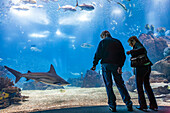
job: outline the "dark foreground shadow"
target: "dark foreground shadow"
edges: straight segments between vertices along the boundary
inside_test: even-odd
[[[89,107],[81,107],[71,108],[57,109],[44,111],[32,112],[33,113],[112,113],[109,109],[109,107],[107,106],[91,106]],[[151,110],[148,109],[148,112],[144,112],[137,109],[136,110],[136,106],[133,106],[134,111],[130,112],[131,111],[127,111],[127,109],[125,105],[118,105],[117,108],[117,112],[115,113],[170,113],[170,106],[159,106],[159,111],[155,111]]]

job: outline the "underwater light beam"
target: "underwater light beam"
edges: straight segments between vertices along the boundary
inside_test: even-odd
[[[29,37],[36,38],[44,38],[48,37],[48,36],[50,32],[48,31],[42,31],[44,32],[36,33],[29,34]]]
[[[56,35],[61,36],[65,36],[65,34],[63,33],[58,29],[57,28]]]
[[[122,13],[121,9],[117,8],[112,10],[112,15],[121,15]]]
[[[31,22],[32,23],[36,23],[46,25],[50,24],[50,21],[47,14],[45,10],[43,10],[33,9],[29,7],[24,5],[23,7],[22,5],[17,7],[12,7],[10,8],[10,12],[12,15],[14,19],[17,19],[15,20],[19,23],[28,24]]]
[[[84,22],[90,22],[93,18],[95,13],[94,12],[94,11],[90,12],[83,12],[79,14],[75,14],[70,16],[59,18],[59,22],[57,22],[61,25],[79,25]]]

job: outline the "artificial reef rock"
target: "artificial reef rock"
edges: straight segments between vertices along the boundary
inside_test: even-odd
[[[170,47],[167,47],[164,49],[164,53],[163,53],[165,57],[170,56]]]
[[[84,88],[97,87],[104,87],[104,82],[102,76],[103,75],[101,75],[95,71],[89,70],[88,69],[83,80],[82,88],[83,86],[83,88],[86,87]]]
[[[127,71],[126,71],[122,73],[122,75],[124,82],[128,81],[131,76],[132,76],[131,72]]]
[[[81,87],[83,83],[83,78],[70,78],[66,81],[68,82],[72,85],[69,86]]]
[[[169,83],[170,81],[170,56],[168,56],[163,59],[157,62],[152,66],[152,70],[156,70],[157,71],[165,74],[166,78],[168,81]]]
[[[154,64],[153,63],[152,70],[150,76],[150,82],[152,85],[153,89],[156,94],[166,94],[170,93],[169,89],[168,88],[168,84],[170,84],[170,56],[168,56],[163,59],[159,61]],[[134,74],[133,76],[129,78],[129,79],[126,83],[127,89],[132,92],[136,89],[135,76]]]
[[[151,31],[150,33],[148,32],[149,33],[145,34],[144,33],[139,35],[139,39],[146,49],[147,49],[147,53],[151,61],[154,63],[162,59],[163,57],[164,59],[164,57],[163,53],[165,48],[168,47],[168,43],[167,42],[164,38],[160,37],[159,38],[155,37],[153,33]]]

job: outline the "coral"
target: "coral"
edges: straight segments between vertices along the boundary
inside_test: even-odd
[[[18,101],[23,101],[27,98],[29,97],[25,96],[21,96],[21,92],[20,94],[21,89],[17,87],[14,87],[14,83],[10,80],[12,79],[10,79],[6,77],[7,78],[1,77],[0,78],[0,108],[5,108],[9,106],[13,103],[20,102]]]
[[[158,27],[156,31],[161,35],[159,36],[165,36],[166,28],[164,27],[159,27],[159,29]]]
[[[0,90],[1,92],[3,88],[8,88],[10,86],[14,86],[14,83],[10,80],[12,79],[10,79],[6,77],[7,78],[0,77]]]
[[[155,25],[151,25],[150,27],[152,32],[154,32],[155,27],[153,26]]]
[[[146,24],[145,27],[146,30],[150,30],[150,28],[149,24]]]
[[[0,77],[7,77],[7,74],[9,74],[8,71],[4,68],[5,67],[0,65]]]

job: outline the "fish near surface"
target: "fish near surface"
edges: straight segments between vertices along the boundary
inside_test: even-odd
[[[77,1],[76,6],[76,7],[80,7],[81,9],[82,10],[91,11],[95,9],[93,5],[89,5],[84,3],[80,5],[78,5],[78,0],[75,1]]]
[[[72,12],[76,11],[76,8],[70,5],[66,5],[61,7],[58,3],[59,8],[58,9],[58,10],[63,9],[65,11],[74,11]]]
[[[14,75],[16,76],[15,84],[16,83],[20,80],[21,77],[25,77],[27,80],[25,81],[28,81],[30,79],[34,80],[38,82],[42,82],[46,84],[53,85],[58,85],[62,86],[69,85],[69,83],[62,78],[58,75],[57,75],[55,70],[52,64],[51,63],[50,71],[46,72],[39,72],[33,73],[29,71],[28,72],[28,73],[23,74],[17,71],[6,66],[4,66],[6,69]]]
[[[124,10],[128,11],[125,5],[119,2],[116,3],[119,4]]]
[[[94,46],[95,45],[87,44],[89,43],[84,43],[80,46],[83,48],[90,48]]]

